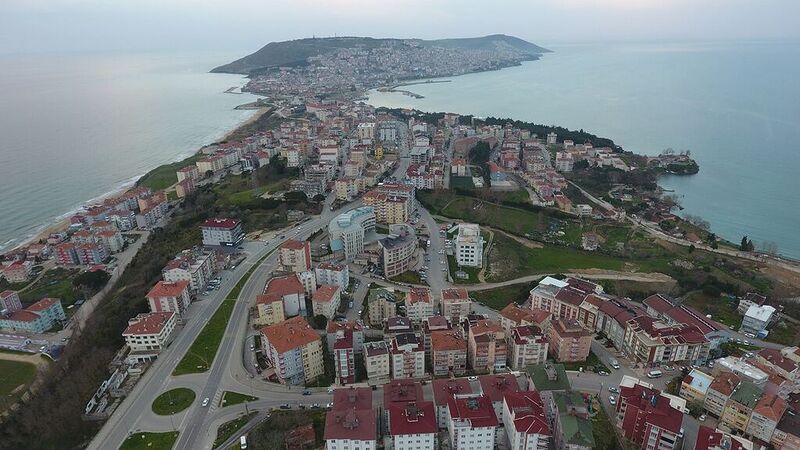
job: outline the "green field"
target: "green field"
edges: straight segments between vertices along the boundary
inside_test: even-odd
[[[171,415],[182,411],[188,408],[192,404],[196,397],[195,392],[187,388],[177,388],[165,392],[160,395],[153,401],[152,406],[153,412],[159,415]]]
[[[218,447],[232,436],[245,425],[258,413],[253,412],[251,414],[245,415],[224,423],[218,428],[216,438],[213,445],[213,449]]]
[[[703,312],[703,314],[710,314],[713,320],[724,324],[733,329],[738,330],[742,322],[742,316],[737,311],[737,301],[727,297],[719,296],[714,297],[706,295],[701,291],[696,291],[684,296],[684,304]]]
[[[170,450],[174,445],[178,436],[178,432],[165,432],[161,433],[149,432],[137,432],[126,439],[119,450]]]
[[[427,283],[422,281],[418,272],[414,271],[407,271],[389,279],[394,282],[414,284],[421,285],[426,285]]]
[[[197,153],[187,158],[178,162],[160,166],[152,170],[143,176],[137,181],[137,185],[149,188],[155,190],[162,190],[178,182],[176,171],[188,165],[194,165],[197,160],[202,159],[205,155]]]
[[[486,306],[499,311],[512,302],[520,304],[526,300],[535,283],[521,283],[508,286],[478,291],[471,291],[470,295],[477,300]]]
[[[26,390],[28,385],[32,382],[36,374],[36,365],[26,362],[6,360],[0,359],[0,397],[2,400],[0,403],[0,410],[4,409],[15,402],[23,395]]]
[[[482,268],[468,267],[459,267],[454,256],[448,254],[447,261],[451,277],[452,277],[455,284],[479,284],[479,274]],[[456,277],[456,273],[459,269],[468,274],[469,278],[467,279],[463,279]],[[429,270],[441,270],[441,266],[439,263],[438,268],[437,266]]]
[[[73,285],[72,280],[82,272],[78,269],[55,268],[44,273],[41,278],[31,285],[21,284],[10,285],[3,280],[0,284],[0,291],[7,289],[18,290],[22,303],[33,303],[46,297],[60,298],[65,307],[84,297],[84,295]],[[26,290],[19,291],[24,288]]]
[[[230,406],[246,402],[250,402],[258,400],[259,398],[253,396],[231,391],[225,391],[221,399],[220,404],[221,407]]]

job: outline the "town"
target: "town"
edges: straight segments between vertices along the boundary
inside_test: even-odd
[[[794,427],[800,407],[799,316],[786,300],[798,288],[767,277],[761,269],[777,262],[773,257],[720,240],[704,224],[678,218],[676,201],[656,186],[658,172],[695,173],[698,165],[686,154],[637,155],[589,133],[497,119],[373,107],[358,100],[365,90],[406,79],[457,74],[498,67],[517,56],[405,45],[395,48],[345,49],[310,59],[308,67],[284,68],[253,77],[246,88],[269,98],[253,120],[231,138],[206,146],[186,161],[155,169],[130,190],[86,207],[69,218],[67,226],[2,257],[0,347],[57,362],[70,357],[74,343],[101,326],[92,314],[130,314],[115,319],[124,325],[106,345],[101,379],[87,378],[78,420],[96,425],[87,448],[185,448],[470,449],[800,449],[800,433]],[[10,409],[32,407],[39,384],[29,381],[31,394],[17,388],[3,406]],[[798,268],[780,261],[783,271]],[[396,68],[369,72],[366,67]]]

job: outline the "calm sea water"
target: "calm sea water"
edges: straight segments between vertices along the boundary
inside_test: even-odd
[[[9,248],[41,227],[92,199],[129,184],[154,167],[189,155],[200,146],[211,142],[251,116],[253,111],[234,111],[234,106],[254,100],[254,96],[225,94],[227,88],[245,84],[241,76],[207,73],[210,68],[239,57],[235,55],[160,55],[78,55],[0,56],[0,145],[0,248]]]
[[[370,93],[370,104],[394,107],[412,107],[428,111],[446,111],[485,116],[506,117],[585,130],[613,139],[628,150],[653,155],[666,148],[689,149],[702,168],[697,176],[661,178],[661,185],[681,195],[684,213],[703,216],[718,234],[737,243],[745,234],[758,243],[767,241],[777,243],[780,253],[800,259],[800,60],[800,41],[782,42],[574,45],[551,47],[555,52],[519,67],[452,78],[452,82],[413,86],[406,88],[426,97],[418,100],[398,93]]]

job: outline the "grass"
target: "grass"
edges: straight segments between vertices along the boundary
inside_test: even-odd
[[[187,388],[177,388],[165,392],[160,395],[153,401],[152,406],[153,412],[159,415],[173,415],[186,409],[192,404],[196,397],[195,392]]]
[[[194,165],[197,160],[202,159],[205,155],[197,153],[183,160],[165,165],[160,166],[152,170],[143,176],[137,181],[137,185],[149,188],[155,190],[162,190],[178,182],[176,171],[190,165]]]
[[[798,326],[790,321],[782,320],[773,325],[769,330],[769,333],[765,340],[767,341],[790,346],[797,345],[798,341]]]
[[[233,288],[194,341],[192,345],[173,371],[173,376],[205,372],[209,370],[217,352],[229,320],[242,289],[252,274],[270,254],[276,250],[272,250],[256,262],[242,277]]]
[[[149,432],[138,432],[128,437],[123,443],[119,450],[169,450],[173,448],[178,436],[178,431],[173,432],[165,432],[161,433]]]
[[[255,401],[259,399],[258,397],[248,395],[236,392],[229,391],[225,391],[222,397],[220,406],[223,407],[227,406],[231,406],[242,403]]]
[[[458,176],[454,176],[450,175],[450,189],[474,189],[475,187],[471,177],[467,176],[462,177]]]
[[[454,284],[479,284],[479,275],[481,268],[463,266],[459,268],[454,255],[447,255],[447,262]],[[456,272],[461,270],[468,274],[469,279],[463,279],[456,276]],[[437,270],[441,270],[440,266]],[[436,270],[435,268],[430,270]]]
[[[396,276],[389,279],[394,282],[416,284],[421,285],[428,284],[422,281],[418,272],[414,271],[408,271],[400,274]]]
[[[45,297],[61,298],[63,306],[68,306],[79,300],[84,299],[84,295],[74,286],[72,282],[75,277],[81,273],[81,270],[77,269],[55,268],[44,273],[40,279],[23,291],[19,292],[20,298],[23,303],[33,303]]]
[[[593,403],[593,407],[595,414],[592,418],[592,430],[595,443],[594,448],[598,450],[615,450],[619,448],[619,444],[617,434],[607,414],[598,401]]]
[[[0,403],[0,409],[5,409],[6,406],[14,403],[23,395],[26,390],[28,385],[34,380],[36,373],[36,365],[26,362],[7,360],[0,359],[0,398],[2,398],[2,403]]]
[[[252,413],[245,415],[224,423],[218,428],[216,438],[212,448],[216,448],[226,441],[245,425],[258,413],[253,412]]]
[[[288,433],[299,426],[312,424],[315,432],[316,442],[313,448],[324,448],[323,436],[325,425],[326,410],[318,409],[306,409],[304,410],[273,410],[270,419],[254,427],[248,434],[248,448],[261,449],[270,449],[281,448]]]
[[[471,296],[485,305],[491,308],[499,311],[509,304],[513,302],[520,304],[526,300],[532,287],[532,283],[521,283],[518,284],[480,291],[471,291]]]
[[[684,303],[706,314],[710,314],[712,319],[725,325],[737,331],[742,321],[742,317],[737,311],[737,305],[736,300],[725,296],[712,297],[705,294],[701,291],[695,291],[684,296]]]
[[[576,371],[583,367],[585,371],[590,368],[596,372],[602,371],[611,372],[608,368],[604,366],[597,356],[591,351],[590,351],[585,361],[575,362],[563,362],[565,370]]]

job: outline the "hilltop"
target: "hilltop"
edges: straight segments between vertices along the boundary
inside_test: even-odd
[[[210,72],[223,73],[250,74],[255,71],[282,66],[300,66],[306,64],[308,58],[323,55],[338,50],[352,48],[360,48],[369,49],[389,45],[401,45],[495,52],[508,55],[517,60],[536,60],[543,53],[550,51],[520,38],[499,34],[482,37],[430,40],[357,37],[309,38],[295,40],[269,43],[254,53],[227,64],[215,68]]]

